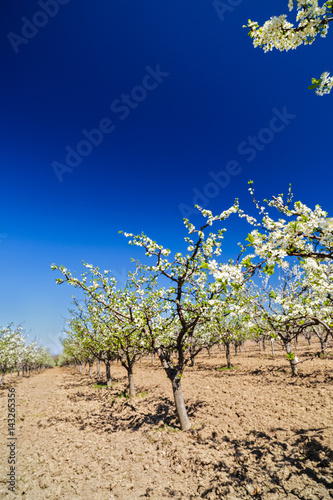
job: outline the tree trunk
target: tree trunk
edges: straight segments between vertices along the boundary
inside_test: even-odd
[[[230,348],[230,344],[229,342],[225,344],[226,348],[226,353],[227,367],[230,368],[231,368],[232,364],[231,366]]]
[[[263,337],[262,342],[264,352],[266,349],[265,339]]]
[[[151,359],[151,363],[153,366],[155,358],[155,354],[153,353],[152,352]]]
[[[106,369],[106,375],[107,387],[111,387],[112,383],[111,374],[110,365],[110,361],[105,361]]]
[[[177,375],[172,381],[172,386],[174,398],[176,409],[182,430],[186,430],[190,429],[191,425],[187,415],[187,413],[183,397],[181,386],[181,380]]]
[[[237,356],[237,344],[235,344],[234,348],[235,346],[235,356]]]
[[[89,373],[90,379],[92,376],[92,368],[93,364],[91,363],[89,363]]]
[[[80,363],[80,373],[82,373],[82,363]]]
[[[2,373],[2,376],[0,382],[0,387],[3,383],[5,374],[5,369]]]
[[[320,340],[321,350],[321,354],[324,355],[326,355],[326,342],[321,339]]]
[[[290,354],[291,358],[288,358],[289,360],[292,372],[292,376],[296,376],[298,375],[298,371],[297,364],[294,353],[292,353],[290,344],[289,341],[286,345],[286,349],[289,356]]]
[[[132,398],[136,396],[136,394],[134,382],[134,378],[132,368],[131,366],[129,370],[128,368],[128,374],[129,392],[129,397]]]
[[[18,368],[17,373],[19,379],[20,376],[20,371]]]
[[[100,361],[98,358],[97,363],[97,371],[96,375],[98,380],[100,379]]]
[[[159,349],[158,352],[159,358],[164,369],[168,377],[172,384],[173,395],[177,413],[182,430],[188,430],[191,426],[190,422],[188,418],[181,387],[181,373],[178,369],[174,367],[172,362],[168,354]]]

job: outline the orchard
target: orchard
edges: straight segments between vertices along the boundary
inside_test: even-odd
[[[0,367],[1,377],[0,384],[2,386],[6,373],[10,373],[10,380],[12,380],[12,375],[13,371],[17,371],[17,377],[20,377],[20,372],[23,376],[25,372],[27,375],[32,371],[37,371],[55,366],[54,361],[48,349],[41,346],[36,342],[27,343],[21,326],[16,327],[12,324],[0,327]]]
[[[280,195],[262,205],[256,201],[251,180],[248,187],[259,215],[254,217],[244,213],[236,200],[233,206],[218,215],[198,207],[205,222],[197,229],[188,219],[184,219],[186,252],[177,252],[172,255],[168,248],[154,241],[144,234],[123,233],[130,244],[144,249],[145,257],[128,276],[125,286],[120,286],[110,271],[100,269],[84,262],[85,272],[79,278],[64,266],[52,264],[52,269],[61,273],[61,277],[56,279],[57,284],[67,283],[83,293],[83,299],[74,298],[68,325],[62,340],[64,349],[59,362],[64,365],[74,364],[81,371],[87,364],[91,375],[94,361],[98,363],[98,377],[100,372],[100,362],[105,363],[107,384],[112,385],[110,364],[119,362],[127,372],[129,398],[136,397],[134,369],[136,363],[146,356],[157,356],[165,375],[171,384],[177,416],[182,430],[187,430],[191,427],[182,390],[182,378],[188,366],[194,366],[196,356],[204,350],[210,351],[213,346],[225,346],[227,369],[232,367],[230,345],[240,348],[248,340],[270,342],[274,353],[274,344],[280,344],[285,351],[286,362],[290,364],[290,374],[295,377],[299,374],[298,364],[307,361],[298,359],[295,347],[300,336],[308,337],[314,335],[321,341],[318,355],[325,356],[332,340],[333,328],[333,220],[317,205],[313,210],[297,200],[293,205],[291,188],[286,200]],[[244,219],[255,228],[245,235],[240,254],[233,259],[222,261],[222,249],[226,228],[220,226],[231,217]],[[285,218],[277,218],[269,214],[273,210],[280,212]]]

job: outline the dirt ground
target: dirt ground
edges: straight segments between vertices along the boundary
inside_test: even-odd
[[[237,368],[232,370],[218,369],[225,365],[224,353],[216,349],[210,357],[206,354],[200,356],[195,367],[186,370],[182,383],[184,395],[193,428],[186,432],[180,431],[175,417],[170,384],[157,362],[152,366],[148,358],[136,366],[135,379],[138,395],[133,401],[126,397],[126,373],[120,365],[112,365],[113,388],[96,387],[95,370],[92,379],[69,368],[55,368],[17,381],[16,376],[0,390],[1,411],[0,432],[1,439],[0,498],[52,499],[127,500],[145,499],[207,499],[320,500],[333,498],[333,354],[324,359],[316,358],[300,365],[301,377],[292,379],[284,354],[279,349],[273,361],[268,350],[259,352],[256,345],[249,343],[233,361]],[[7,438],[7,401],[8,387],[16,388],[16,494],[9,492],[6,477],[9,472]],[[307,348],[304,343],[298,358],[318,349],[317,344]]]

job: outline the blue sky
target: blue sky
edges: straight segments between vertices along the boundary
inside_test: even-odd
[[[243,26],[249,18],[262,23],[271,16],[287,12],[287,0],[271,2],[225,0],[231,10],[219,13],[213,2],[133,0],[125,1],[89,0],[3,0],[0,7],[0,40],[2,56],[0,146],[2,172],[0,238],[0,323],[22,323],[31,338],[36,337],[56,352],[73,289],[55,285],[56,274],[49,269],[52,262],[80,271],[82,260],[113,271],[120,280],[125,278],[133,251],[118,231],[143,232],[169,247],[177,249],[185,236],[182,219],[186,214],[195,224],[201,220],[192,207],[196,202],[219,214],[238,197],[244,210],[253,211],[246,181],[253,178],[258,197],[263,198],[286,191],[291,181],[296,198],[312,206],[317,203],[332,214],[331,119],[332,96],[319,97],[307,88],[313,78],[331,69],[332,36],[317,40],[312,46],[285,53],[262,51],[254,48]],[[232,224],[225,239],[226,255],[230,255],[235,241],[243,241],[247,234]]]

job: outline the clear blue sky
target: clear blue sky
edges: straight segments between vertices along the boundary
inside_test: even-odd
[[[182,217],[188,214],[195,224],[200,218],[192,208],[195,202],[219,213],[239,197],[242,208],[253,210],[246,181],[253,178],[258,196],[263,198],[286,191],[291,181],[296,197],[311,206],[318,203],[332,215],[331,118],[332,96],[318,97],[307,89],[312,77],[319,77],[323,70],[332,71],[332,35],[290,53],[264,52],[254,48],[242,25],[250,18],[261,23],[271,16],[287,12],[287,0],[268,2],[263,0],[243,1],[223,14],[209,1],[104,0],[39,0],[2,0],[0,8],[0,40],[2,56],[0,142],[1,165],[0,278],[0,323],[22,323],[26,331],[56,352],[73,289],[55,285],[56,274],[49,269],[52,262],[80,271],[82,259],[106,269],[112,269],[121,280],[130,268],[132,249],[117,231],[144,232],[169,247],[177,248],[184,235]],[[234,226],[225,238],[226,252],[231,244],[246,237]],[[90,132],[99,127],[103,132]]]

